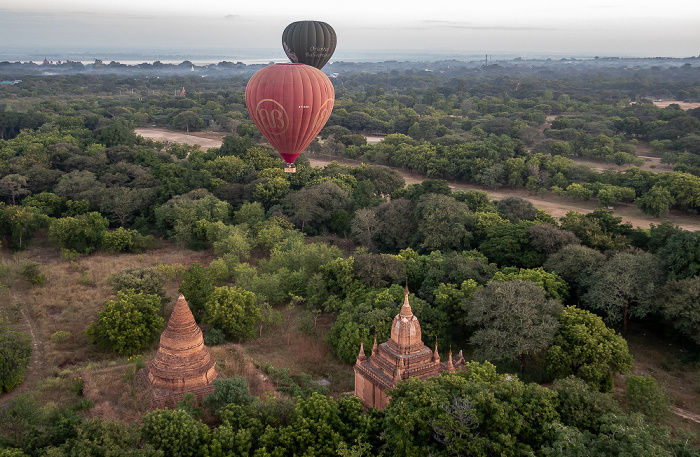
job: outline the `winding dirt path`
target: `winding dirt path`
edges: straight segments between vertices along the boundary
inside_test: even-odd
[[[691,412],[683,409],[672,406],[671,405],[670,410],[670,411],[676,415],[692,421],[696,423],[700,424],[700,415]]]
[[[554,217],[561,217],[570,211],[576,211],[584,213],[592,212],[598,205],[594,199],[586,202],[558,196],[548,193],[541,197],[531,195],[524,189],[497,189],[485,188],[463,182],[447,181],[451,188],[457,190],[464,190],[475,189],[487,192],[491,198],[498,200],[510,196],[516,196],[531,202],[536,208],[544,210]],[[141,136],[160,141],[170,141],[183,143],[191,145],[197,144],[207,148],[220,146],[225,133],[205,132],[189,133],[176,132],[163,129],[143,128],[134,130]],[[623,222],[631,224],[635,227],[649,228],[651,224],[658,225],[663,221],[644,214],[636,206],[629,204],[620,204],[615,207],[615,215],[623,218]],[[700,217],[686,214],[679,211],[671,211],[666,217],[674,223],[684,229],[693,231],[700,230]],[[306,154],[313,167],[322,167],[334,160],[342,164],[351,165],[359,165],[361,161],[316,154]],[[408,172],[398,168],[390,167],[404,177],[407,184],[419,183],[426,179],[424,175]]]

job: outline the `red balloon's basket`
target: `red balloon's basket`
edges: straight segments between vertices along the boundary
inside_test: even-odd
[[[284,172],[289,173],[295,173],[296,171],[296,169],[295,164],[291,163],[285,163]]]

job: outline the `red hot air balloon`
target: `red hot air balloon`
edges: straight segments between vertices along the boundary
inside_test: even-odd
[[[316,68],[301,63],[281,63],[265,67],[254,74],[248,82],[245,93],[246,106],[253,121],[262,134],[282,157],[286,163],[285,172],[295,172],[293,162],[318,134],[329,118],[334,104],[334,89],[328,77]]]

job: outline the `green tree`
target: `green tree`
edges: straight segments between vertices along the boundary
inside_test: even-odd
[[[289,180],[285,179],[285,177],[275,176],[276,177],[265,178],[256,184],[253,191],[253,196],[255,200],[261,202],[266,208],[270,208],[273,205],[281,202],[286,195],[290,192],[291,188]]]
[[[565,425],[592,432],[597,433],[604,422],[603,415],[608,414],[620,414],[621,410],[612,393],[603,393],[592,387],[583,380],[572,376],[553,381],[550,388],[557,393],[558,405],[557,410],[560,415],[561,422]]]
[[[536,251],[534,249],[530,243],[530,228],[533,224],[528,221],[522,221],[516,224],[507,223],[491,226],[486,229],[486,239],[479,244],[479,250],[487,256],[489,260],[496,263],[500,266],[514,266],[522,268],[534,268],[542,265],[544,259],[543,255]]]
[[[658,249],[658,255],[661,260],[661,267],[665,273],[666,277],[670,279],[682,279],[700,275],[700,232],[693,232],[684,230],[671,234],[662,248]]]
[[[506,197],[496,202],[496,205],[499,211],[512,223],[517,223],[523,220],[534,220],[537,215],[536,209],[531,202],[518,197]]]
[[[100,143],[108,147],[123,145],[133,146],[136,140],[136,136],[133,130],[123,118],[115,118],[115,120],[101,130],[97,137]]]
[[[696,344],[700,344],[700,276],[694,276],[696,277],[677,280],[670,280],[660,288],[657,297],[657,306],[663,315],[673,326],[679,333],[692,339]]]
[[[559,327],[557,316],[562,307],[560,302],[546,298],[544,289],[531,282],[517,280],[504,282],[493,281],[474,293],[474,298],[467,306],[467,323],[476,329],[470,339],[470,343],[476,346],[475,355],[480,358],[488,360],[518,360],[520,364],[520,372],[524,370],[526,356],[536,354],[550,345]]]
[[[581,378],[595,388],[601,391],[610,391],[613,386],[613,374],[617,373],[624,374],[632,369],[632,357],[629,353],[626,341],[618,334],[606,326],[601,318],[587,311],[572,307],[567,307],[559,316],[560,328],[547,352],[547,369],[553,376],[560,378],[571,375]]]
[[[559,419],[556,409],[556,393],[533,383],[525,384],[515,377],[497,374],[494,366],[488,363],[467,362],[465,371],[422,380],[412,378],[400,383],[390,391],[391,401],[385,411],[384,437],[389,455],[415,457],[430,455],[471,455],[482,456],[497,455],[520,456],[532,455],[541,447],[550,443],[553,437],[549,424]]]
[[[58,448],[63,453],[55,455],[94,457],[107,455],[115,457],[135,457],[139,456],[150,457],[163,457],[163,452],[155,449],[151,444],[142,443],[140,428],[137,424],[129,424],[118,420],[112,421],[100,417],[84,420],[74,428],[76,436],[68,439]]]
[[[109,215],[112,220],[122,226],[132,221],[136,213],[140,210],[145,210],[155,200],[156,194],[155,189],[147,188],[114,187],[107,189],[100,205],[101,211]]]
[[[544,223],[539,223],[530,227],[530,244],[538,251],[548,256],[556,252],[565,246],[570,245],[577,245],[581,243],[577,236],[569,231],[560,229],[552,225]]]
[[[0,392],[8,392],[18,386],[24,378],[24,373],[30,362],[32,351],[31,340],[27,334],[19,332],[8,331],[0,328]]]
[[[663,418],[669,414],[669,406],[672,400],[666,393],[665,389],[657,383],[653,377],[648,375],[644,376],[635,376],[631,375],[626,377],[625,382],[626,391],[625,395],[632,410],[643,414],[655,422],[660,422]]]
[[[184,295],[192,312],[197,316],[201,316],[204,310],[204,306],[214,289],[213,281],[204,268],[200,263],[196,262],[191,265],[189,269],[185,274],[178,291]]]
[[[167,456],[178,457],[191,457],[196,456],[208,432],[207,427],[187,413],[183,408],[173,410],[156,410],[148,413],[143,419],[142,435],[145,440]]]
[[[185,132],[203,130],[206,126],[206,124],[202,118],[195,112],[190,110],[187,110],[180,113],[173,117],[172,122],[173,127],[179,130],[185,130]]]
[[[418,232],[422,240],[421,247],[429,252],[435,250],[460,250],[470,247],[471,234],[466,229],[468,205],[457,201],[451,196],[429,193],[421,196],[416,203],[414,214],[418,224]],[[394,225],[399,221],[393,221]]]
[[[247,379],[241,376],[235,376],[230,378],[222,379],[221,378],[214,380],[214,392],[208,395],[204,398],[203,405],[218,414],[222,408],[229,404],[233,404],[243,406],[247,406],[253,403],[255,397],[251,396],[248,386]]]
[[[0,178],[0,188],[5,196],[9,197],[11,204],[15,206],[17,197],[30,194],[31,192],[27,187],[27,177],[17,174],[10,174]]]
[[[29,242],[40,228],[45,227],[49,222],[49,218],[38,209],[33,207],[17,206],[7,206],[0,203],[0,228],[5,234],[9,236],[9,245],[12,250],[20,250],[26,248]]]
[[[99,313],[98,321],[93,321],[85,331],[86,335],[95,343],[122,355],[134,354],[150,346],[159,335],[164,324],[164,320],[160,315],[161,299],[158,295],[138,293],[131,289],[118,292],[116,300],[111,300],[105,303],[105,309]]]
[[[660,280],[660,271],[657,258],[651,254],[643,252],[623,252],[615,255],[592,274],[588,291],[582,298],[582,303],[589,308],[602,311],[604,318],[609,324],[623,323],[623,331],[627,330],[628,317],[642,318],[654,310],[654,302],[655,292]]]
[[[546,293],[547,298],[561,301],[565,301],[568,297],[568,285],[563,279],[555,274],[545,271],[542,267],[533,269],[521,269],[516,272],[512,272],[504,273],[500,271],[495,273],[491,280],[496,281],[510,281],[517,280],[530,281],[541,287]]]
[[[541,450],[542,454],[547,457],[628,456],[632,455],[639,457],[659,457],[692,456],[697,454],[690,441],[686,439],[674,437],[669,428],[661,428],[648,423],[641,414],[632,415],[608,414],[603,416],[600,430],[597,434],[558,424],[553,424],[554,440]]]
[[[374,210],[363,208],[355,211],[351,224],[351,233],[353,238],[369,249],[373,249],[373,238],[379,226],[379,221],[378,221]]]
[[[601,212],[595,213],[583,214],[573,211],[569,211],[564,217],[560,218],[561,229],[573,232],[581,241],[585,245],[602,251],[609,250],[622,250],[627,248],[629,244],[629,240],[612,226],[606,226],[603,220],[594,216],[602,214]],[[604,214],[609,214],[606,209]],[[621,218],[615,218],[621,221]]]
[[[257,298],[254,293],[236,286],[229,287],[216,287],[205,302],[204,307],[207,322],[222,330],[231,337],[238,339],[253,338],[256,333],[257,324],[262,316],[260,307],[257,302]]]
[[[341,188],[335,182],[323,182],[319,184],[304,188],[286,196],[284,202],[286,211],[290,216],[290,220],[296,224],[300,224],[302,233],[307,223],[315,229],[319,229],[325,225],[331,218],[333,213],[340,210],[348,208],[350,204],[350,198],[348,192]]]
[[[667,188],[659,186],[655,186],[650,190],[634,201],[637,207],[645,213],[652,215],[658,218],[663,214],[669,212],[671,207],[675,204],[675,200]]]
[[[569,284],[570,290],[574,291],[576,298],[576,303],[580,302],[580,298],[588,289],[591,283],[591,276],[605,260],[605,256],[597,250],[585,246],[575,245],[566,245],[548,258],[544,265],[545,270],[550,271],[562,278]]]
[[[89,253],[95,250],[101,245],[104,235],[107,230],[108,224],[108,220],[95,211],[90,213],[79,215],[75,217],[67,217],[54,220],[49,227],[49,235],[60,247],[75,250],[81,253]]]
[[[129,268],[110,275],[107,279],[107,284],[111,286],[115,294],[130,289],[138,293],[154,295],[165,298],[164,288],[166,277],[164,273],[156,268]]]
[[[227,223],[231,207],[229,203],[220,200],[204,189],[198,189],[183,195],[175,196],[155,210],[156,226],[180,242],[186,244],[194,244],[206,237],[204,233],[198,237],[195,231],[199,221],[215,222],[220,221]]]
[[[397,252],[408,247],[412,247],[417,248],[420,238],[418,231],[417,219],[413,214],[415,207],[414,202],[401,198],[397,199],[393,198],[389,201],[381,204],[373,210],[374,219],[369,220],[375,222],[371,234],[371,239],[376,246],[383,252]],[[356,217],[364,210],[357,210],[355,213]],[[425,226],[428,221],[423,221]],[[370,236],[369,231],[366,235]],[[353,228],[355,223],[353,219]]]
[[[363,413],[362,405],[358,398],[342,398],[337,401],[329,397],[314,393],[307,399],[298,400],[294,407],[293,413],[289,424],[278,428],[268,427],[259,439],[261,455],[337,455],[337,450],[341,443],[350,444],[361,438],[367,441],[367,431],[369,427],[369,417]]]

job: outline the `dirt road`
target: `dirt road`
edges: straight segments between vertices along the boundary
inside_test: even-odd
[[[555,217],[561,217],[570,211],[577,211],[585,213],[592,212],[597,206],[597,201],[576,201],[565,197],[561,197],[548,193],[542,197],[529,195],[525,189],[496,189],[484,188],[464,182],[448,182],[449,186],[456,190],[476,189],[486,191],[490,197],[497,200],[510,196],[517,196],[529,201],[537,208],[545,211]],[[142,136],[161,141],[173,141],[192,145],[197,144],[203,147],[220,147],[224,133],[201,132],[188,134],[180,132],[174,132],[162,129],[136,129],[136,133]],[[662,220],[646,215],[633,205],[627,204],[620,204],[615,207],[615,215],[623,218],[623,222],[630,223],[635,227],[647,228],[652,224],[658,225]],[[700,217],[688,215],[677,211],[673,211],[667,216],[670,220],[682,228],[688,230],[700,230]],[[359,165],[360,161],[315,154],[307,155],[313,167],[322,167],[334,160],[346,165]],[[392,168],[403,176],[407,184],[422,182],[425,176],[396,168]]]
[[[222,139],[225,134],[221,133],[201,132],[193,132],[189,133],[172,131],[163,129],[153,128],[137,128],[134,132],[138,135],[158,141],[164,141],[173,142],[191,145],[198,145],[205,150],[214,147],[220,147],[222,143]]]

